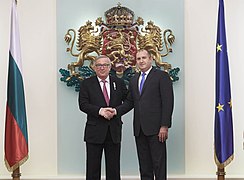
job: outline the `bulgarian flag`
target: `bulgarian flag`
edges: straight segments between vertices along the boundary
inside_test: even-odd
[[[5,162],[6,166],[9,171],[13,171],[23,164],[28,158],[28,144],[27,123],[25,103],[24,89],[22,73],[21,60],[20,40],[18,28],[18,23],[16,7],[16,1],[14,0],[12,2],[11,17],[11,27],[10,42],[9,59],[8,82],[7,97],[6,112],[5,135]]]

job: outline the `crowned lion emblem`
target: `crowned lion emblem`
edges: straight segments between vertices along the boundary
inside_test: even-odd
[[[170,29],[163,31],[152,21],[149,21],[145,27],[139,27],[145,24],[141,16],[134,20],[134,12],[126,7],[122,7],[120,3],[115,7],[113,7],[105,12],[105,21],[100,17],[97,18],[94,25],[88,20],[85,25],[81,26],[77,32],[73,29],[69,29],[65,35],[64,39],[68,46],[67,50],[72,56],[77,57],[77,61],[69,63],[68,66],[69,74],[65,81],[71,80],[74,77],[80,79],[86,78],[87,72],[85,76],[81,71],[93,70],[93,63],[96,57],[100,55],[107,55],[111,60],[113,73],[120,77],[124,77],[127,71],[137,71],[135,56],[137,52],[137,49],[146,49],[152,54],[155,61],[155,65],[163,70],[168,72],[172,69],[171,64],[163,61],[163,58],[172,52],[172,47],[175,37]],[[85,61],[89,61],[89,67],[85,69],[84,64]]]

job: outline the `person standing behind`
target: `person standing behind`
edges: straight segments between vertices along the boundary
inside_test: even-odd
[[[172,82],[167,72],[165,72],[152,67],[153,58],[148,51],[142,49],[137,52],[136,59],[136,63],[141,72],[136,74],[131,80],[129,86],[129,93],[127,98],[123,105],[116,107],[115,115],[120,116],[126,113],[134,107],[133,127],[136,144],[139,163],[141,180],[154,180],[154,176],[156,180],[167,180],[167,170],[166,166],[167,162],[166,145],[166,141],[168,137],[168,130],[171,126],[171,118],[173,110],[173,102],[174,100]]]
[[[121,104],[126,97],[127,93],[127,89],[123,80],[116,77],[108,76],[111,68],[111,63],[110,59],[106,56],[103,55],[98,57],[95,61],[95,65],[94,69],[97,75],[81,81],[80,85],[79,102],[79,107],[81,111],[87,114],[87,120],[85,128],[84,136],[84,140],[86,143],[86,180],[101,180],[101,161],[103,150],[105,154],[106,176],[106,180],[120,180],[120,160],[121,138],[122,122],[120,117],[112,117],[112,115],[109,111],[104,108],[109,107],[115,107]]]

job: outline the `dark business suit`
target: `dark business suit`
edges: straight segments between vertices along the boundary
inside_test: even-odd
[[[118,116],[120,116],[127,112],[134,106],[134,118],[133,125],[136,142],[140,168],[141,178],[143,180],[153,180],[153,171],[155,174],[156,180],[162,180],[166,179],[167,174],[166,165],[166,143],[160,143],[158,139],[158,134],[161,126],[171,127],[171,119],[173,108],[173,93],[172,82],[169,76],[166,72],[152,68],[147,77],[144,84],[141,95],[139,91],[138,84],[140,75],[139,73],[134,76],[131,80],[129,86],[129,94],[124,104],[116,108]]]
[[[101,175],[101,160],[103,149],[105,152],[106,174],[106,180],[120,180],[120,146],[121,138],[122,122],[120,117],[115,117],[109,120],[108,120],[98,114],[101,107],[107,107],[106,102],[101,89],[100,85],[96,76],[95,76],[88,79],[81,81],[80,86],[79,100],[79,104],[80,110],[87,114],[87,120],[85,129],[84,138],[87,148],[87,180],[96,180],[100,179]],[[127,89],[125,85],[123,80],[116,77],[110,76],[110,100],[109,107],[115,107],[121,105],[127,94]]]

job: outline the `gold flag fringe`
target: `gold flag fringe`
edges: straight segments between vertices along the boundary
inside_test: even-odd
[[[13,172],[15,170],[23,164],[28,160],[29,156],[28,155],[26,156],[21,160],[12,166],[10,168],[10,166],[7,161],[6,158],[4,158],[5,164],[9,172]]]
[[[216,152],[214,152],[214,156],[215,162],[218,167],[218,168],[222,169],[225,168],[229,163],[230,165],[230,162],[234,159],[234,155],[231,155],[225,162],[221,163],[219,161],[216,155]]]

